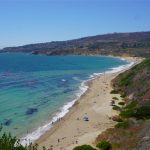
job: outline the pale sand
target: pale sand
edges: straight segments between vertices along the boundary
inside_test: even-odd
[[[109,94],[112,89],[111,84],[111,80],[115,78],[120,72],[117,72],[117,73],[102,75],[93,80],[92,80],[87,83],[89,87],[85,94],[81,96],[81,97],[76,103],[70,110],[68,114],[59,121],[56,123],[54,123],[54,126],[36,141],[39,145],[39,148],[42,149],[42,146],[46,146],[47,148],[51,148],[52,145],[53,149],[54,150],[71,150],[76,146],[84,144],[89,144],[95,147],[94,143],[95,139],[100,133],[108,128],[112,127],[114,126],[116,122],[112,121],[110,117],[117,114],[117,112],[113,110],[111,105],[110,104],[113,96],[117,97],[121,99],[119,94]],[[135,63],[139,63],[142,59],[138,59],[128,58],[128,60],[131,60],[135,62]],[[89,118],[89,121],[84,121],[83,118],[86,113]]]

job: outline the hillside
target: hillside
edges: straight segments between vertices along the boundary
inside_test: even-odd
[[[117,33],[101,35],[86,37],[78,39],[65,41],[56,41],[44,43],[33,44],[16,47],[7,47],[2,49],[1,52],[29,52],[35,54],[56,55],[118,55],[116,56],[123,55],[137,56],[144,57],[150,57],[150,32],[134,32],[132,33]]]
[[[133,68],[129,70],[124,73],[121,73],[113,82],[113,86],[117,91],[122,92],[126,95],[127,95],[132,99],[136,100],[140,102],[144,100],[144,95],[148,95],[145,93],[148,93],[150,90],[150,58],[147,59],[138,65],[134,66]]]
[[[97,137],[96,142],[97,143],[101,142],[102,141],[108,141],[110,142],[112,146],[112,150],[146,150],[150,149],[150,116],[150,63],[150,59],[146,59],[141,63],[137,65],[131,69],[119,75],[118,77],[114,79],[112,84],[113,84],[114,89],[111,93],[120,93],[123,101],[121,106],[114,106],[115,110],[119,111],[118,122],[114,128],[109,129],[105,131]]]

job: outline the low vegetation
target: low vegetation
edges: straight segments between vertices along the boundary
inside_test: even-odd
[[[124,122],[120,122],[115,125],[115,128],[128,128],[129,126],[129,122],[127,121],[122,121]]]
[[[97,147],[101,150],[110,150],[112,148],[111,144],[107,141],[101,141],[101,142],[97,144]]]
[[[130,103],[125,107],[121,110],[120,115],[121,117],[126,118],[135,117],[136,110],[137,108],[137,103],[133,102]]]
[[[17,138],[12,136],[10,133],[8,134],[4,132],[2,132],[2,125],[0,128],[0,150],[38,150],[38,145],[36,144],[34,145],[30,144],[29,146],[23,147],[20,143],[20,142]],[[44,147],[43,148],[43,149],[44,150],[49,150]]]
[[[116,97],[111,98],[114,100],[120,100]]]
[[[113,94],[117,94],[120,93],[116,90],[113,90],[109,93]]]
[[[117,111],[121,111],[121,108],[119,106],[115,105],[115,107],[114,105],[112,109]]]
[[[138,119],[150,119],[150,106],[140,106],[142,107],[138,107],[135,112],[134,117]]]
[[[124,118],[129,118],[133,117],[139,120],[140,119],[150,119],[150,106],[138,106],[134,104],[130,104],[128,105],[121,111],[120,116],[122,116]]]
[[[123,92],[121,95],[121,98],[125,98],[126,96],[125,92],[124,94]]]
[[[120,102],[117,104],[121,105],[125,105],[125,102]]]
[[[80,145],[82,146],[78,146],[73,149],[74,150],[96,150],[96,149],[89,145]]]

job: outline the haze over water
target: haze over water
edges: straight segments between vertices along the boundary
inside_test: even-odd
[[[68,103],[78,98],[86,89],[86,87],[83,83],[83,81],[87,80],[96,75],[95,73],[101,73],[112,70],[112,68],[117,67],[128,64],[128,62],[118,59],[112,57],[94,56],[54,56],[50,57],[46,56],[40,56],[27,54],[17,53],[1,53],[0,56],[0,119],[0,123],[2,123],[5,131],[11,131],[14,135],[21,136],[36,130],[39,127],[50,122],[54,116],[58,117],[66,113],[68,109],[73,103]]]

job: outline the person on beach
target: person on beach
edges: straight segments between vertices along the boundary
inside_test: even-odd
[[[76,144],[78,144],[78,141],[76,139]]]
[[[60,141],[60,139],[58,139],[58,144]]]

